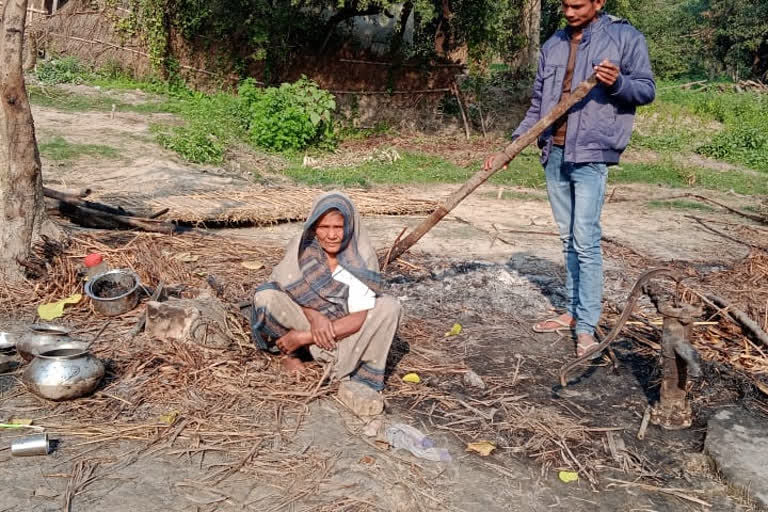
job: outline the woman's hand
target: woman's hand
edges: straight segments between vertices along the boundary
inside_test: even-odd
[[[332,350],[336,348],[336,335],[332,321],[319,312],[305,307],[304,311],[311,328],[312,342],[319,347],[326,350]]]
[[[328,319],[321,315],[322,320],[318,320],[311,324],[311,330],[313,342],[316,345],[326,350],[331,350],[336,349],[335,334],[332,322]]]

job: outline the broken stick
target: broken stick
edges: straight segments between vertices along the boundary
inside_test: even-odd
[[[392,261],[396,259],[416,243],[433,227],[452,210],[465,198],[507,164],[551,125],[572,107],[586,97],[597,84],[597,78],[593,75],[573,90],[567,99],[563,100],[544,116],[531,128],[494,156],[490,169],[479,171],[474,175],[459,189],[453,193],[427,218],[407,236],[396,244],[386,257],[379,262],[382,270]]]
[[[750,332],[759,343],[768,348],[768,334],[753,320],[744,312],[736,308],[729,304],[722,298],[712,294],[708,294],[707,298],[718,307],[722,308],[746,330]]]

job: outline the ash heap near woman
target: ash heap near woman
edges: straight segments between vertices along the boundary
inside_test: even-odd
[[[401,308],[396,298],[382,293],[377,256],[354,205],[345,194],[334,191],[322,195],[316,199],[301,234],[289,243],[283,260],[274,268],[269,281],[258,288],[254,294],[251,324],[253,337],[261,349],[283,352],[283,365],[290,371],[301,371],[304,365],[299,356],[301,352],[308,352],[314,360],[333,365],[331,376],[341,381],[338,397],[359,414],[373,415],[383,412],[383,401],[379,392],[383,389],[387,357],[398,326]]]

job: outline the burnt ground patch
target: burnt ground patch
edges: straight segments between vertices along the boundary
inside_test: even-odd
[[[402,341],[394,349],[408,348],[397,356],[401,367],[393,369],[390,386],[397,389],[392,401],[398,413],[411,416],[414,422],[469,442],[480,439],[491,440],[500,448],[497,457],[509,456],[518,461],[533,458],[545,470],[571,468],[604,485],[611,477],[630,481],[640,477],[662,486],[687,488],[716,480],[714,473],[701,470],[701,457],[708,418],[723,405],[739,404],[759,414],[765,411],[764,403],[749,382],[734,369],[716,362],[703,362],[703,376],[689,384],[695,420],[692,428],[670,432],[651,425],[642,441],[636,435],[646,408],[658,400],[661,376],[659,353],[629,336],[621,336],[612,345],[617,364],[604,357],[573,372],[565,391],[559,385],[559,368],[574,358],[574,342],[569,334],[535,334],[529,326],[563,304],[562,267],[525,253],[502,264],[432,257],[419,260],[419,271],[394,275],[389,280],[391,292],[400,297],[407,311]],[[639,271],[624,267],[618,260],[606,262],[605,313],[601,328],[608,333]],[[416,371],[423,379],[419,390],[398,380],[407,371]],[[485,389],[470,386],[463,378],[470,369],[484,380]],[[649,301],[643,298],[636,309],[643,314],[656,313]],[[455,321],[464,327],[459,336],[445,336]],[[660,506],[659,510],[680,510],[678,502]],[[649,341],[660,343],[659,328]],[[619,443],[619,454],[610,446]]]

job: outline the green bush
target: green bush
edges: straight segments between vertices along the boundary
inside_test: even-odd
[[[279,87],[259,88],[252,79],[245,80],[238,89],[247,114],[247,128],[250,140],[255,144],[264,148],[279,151],[301,150],[311,145],[331,146],[335,144],[333,128],[332,114],[336,107],[335,100],[329,92],[319,88],[315,82],[303,77],[294,84],[284,83]]]
[[[742,126],[724,130],[717,135],[710,143],[697,148],[697,153],[713,158],[732,161],[745,164],[756,169],[768,170],[768,134],[763,130],[753,126]]]
[[[194,125],[190,128],[184,127],[174,127],[171,132],[157,130],[157,141],[164,147],[174,151],[187,161],[204,164],[215,163],[219,163],[223,160],[224,148],[222,144],[211,134],[200,125]]]
[[[37,64],[35,74],[38,81],[47,84],[72,83],[83,83],[89,72],[75,57],[62,57],[43,61]]]

